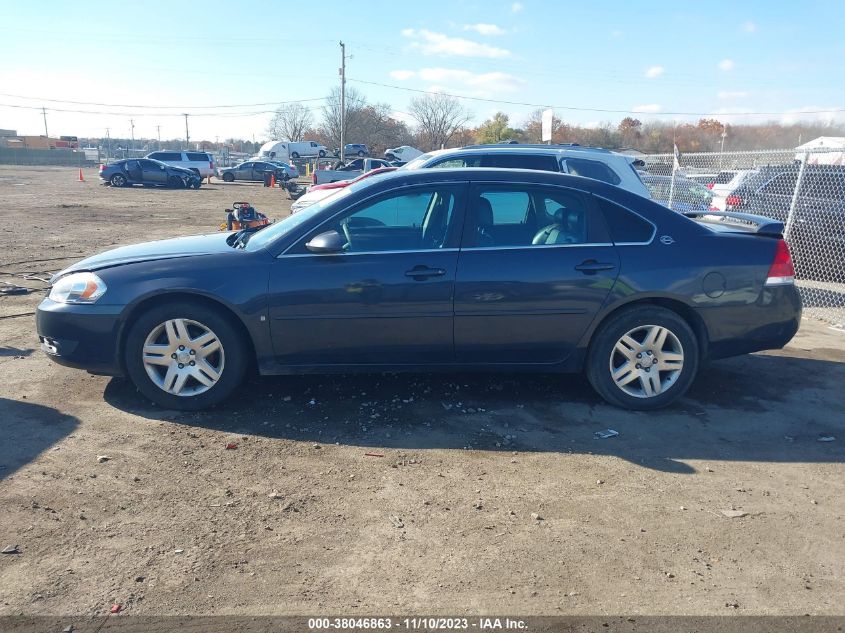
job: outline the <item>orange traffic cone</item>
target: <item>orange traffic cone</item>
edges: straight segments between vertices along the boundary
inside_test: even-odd
[[[85,181],[82,168],[79,169],[78,182],[85,182]]]
[[[276,186],[276,182],[275,177],[274,175],[271,175],[269,187],[273,188]]]

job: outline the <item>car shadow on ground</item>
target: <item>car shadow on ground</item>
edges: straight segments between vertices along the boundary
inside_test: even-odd
[[[79,419],[60,412],[53,408],[23,401],[0,398],[0,457],[0,480],[9,476],[17,470],[33,460],[40,454],[71,434],[79,425]]]
[[[845,379],[845,362],[759,354],[716,362],[704,369],[686,397],[666,409],[650,412],[628,412],[602,403],[582,376],[535,374],[397,374],[255,378],[247,383],[234,399],[212,410],[192,414],[161,410],[144,399],[127,380],[115,379],[108,384],[104,396],[111,405],[136,415],[239,434],[365,447],[374,450],[474,449],[478,450],[577,453],[616,456],[647,468],[676,473],[696,472],[685,460],[713,460],[779,462],[845,462],[845,405],[838,396]],[[602,440],[595,433],[609,429],[620,434]]]

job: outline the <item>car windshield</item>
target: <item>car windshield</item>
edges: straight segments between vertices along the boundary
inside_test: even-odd
[[[297,213],[292,214],[268,227],[250,235],[242,241],[245,249],[251,251],[259,250],[274,241],[286,235],[321,212],[327,206],[340,200],[359,188],[350,186],[339,190],[334,194],[307,207]]]

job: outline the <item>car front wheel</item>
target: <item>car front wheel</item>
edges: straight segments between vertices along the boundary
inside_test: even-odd
[[[243,337],[222,313],[210,307],[185,303],[174,303],[153,308],[141,315],[133,325],[126,339],[125,356],[127,373],[140,392],[155,403],[167,408],[182,410],[198,410],[218,404],[231,395],[243,380],[247,366],[246,349]]]
[[[235,178],[233,174],[229,172],[227,172],[223,174],[222,178],[224,182],[228,182],[228,183],[232,182],[236,179]]]
[[[587,378],[601,397],[611,404],[633,410],[652,410],[666,406],[682,396],[689,388],[698,370],[699,352],[697,338],[689,325],[679,314],[660,307],[643,306],[628,309],[612,317],[598,329],[591,344],[587,360]]]

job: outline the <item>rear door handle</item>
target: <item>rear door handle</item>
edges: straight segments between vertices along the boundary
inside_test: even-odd
[[[414,268],[405,272],[406,276],[414,278],[416,280],[423,280],[427,278],[442,276],[446,273],[445,269],[439,268],[431,268],[424,265],[420,265],[414,267]]]
[[[617,267],[612,263],[598,262],[594,260],[587,260],[574,267],[585,274],[594,274],[601,271],[611,270]]]

